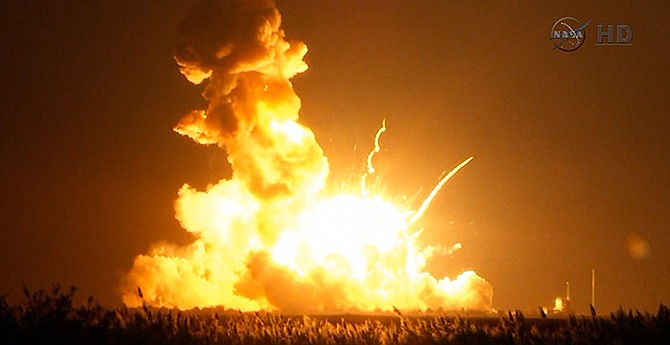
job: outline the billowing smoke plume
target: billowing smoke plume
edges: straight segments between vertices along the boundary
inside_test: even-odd
[[[131,306],[143,302],[153,305],[186,308],[220,305],[241,310],[276,309],[293,312],[323,310],[362,310],[402,308],[491,309],[491,285],[473,272],[465,272],[456,279],[437,279],[422,269],[436,247],[419,248],[408,228],[412,212],[398,208],[376,196],[346,195],[324,196],[323,191],[328,173],[328,163],[312,132],[298,123],[300,100],[294,92],[290,78],[308,69],[303,59],[308,49],[302,42],[287,40],[281,26],[281,17],[272,0],[205,0],[195,5],[178,29],[180,40],[175,50],[175,59],[182,74],[194,84],[208,82],[203,95],[209,102],[207,110],[195,110],[181,118],[174,130],[202,144],[216,144],[227,151],[233,175],[200,191],[184,184],[175,203],[176,218],[197,240],[184,248],[166,244],[155,245],[149,254],[138,256],[123,285],[123,302]],[[136,294],[138,286],[142,292],[142,299]]]
[[[261,198],[312,193],[322,188],[327,172],[327,162],[311,131],[297,124],[300,100],[294,92],[289,79],[308,68],[302,59],[308,48],[300,41],[286,41],[280,27],[281,17],[272,1],[221,1],[207,0],[196,5],[177,29],[181,40],[175,51],[175,57],[182,73],[192,82],[197,84],[210,79],[203,95],[210,102],[207,111],[194,111],[184,117],[176,127],[176,131],[202,144],[215,144],[226,146],[235,176],[254,194]]]

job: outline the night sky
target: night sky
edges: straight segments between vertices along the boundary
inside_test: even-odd
[[[471,268],[494,285],[494,308],[530,310],[541,305],[552,306],[554,297],[565,294],[565,282],[569,280],[576,312],[587,312],[591,296],[591,268],[596,270],[596,305],[600,313],[622,306],[654,311],[660,303],[670,304],[670,119],[670,27],[668,2],[550,2],[458,2],[443,0],[391,1],[277,0],[288,37],[303,40],[310,49],[306,59],[311,69],[292,80],[303,103],[301,122],[312,128],[330,161],[332,184],[357,179],[382,118],[387,120],[388,130],[382,138],[382,152],[375,158],[389,197],[427,195],[442,173],[472,155],[475,160],[446,185],[420,223],[425,229],[420,242],[448,245],[461,241],[463,249],[429,264],[433,274],[452,276]],[[7,1],[0,3],[1,63],[0,116],[0,292],[19,298],[22,283],[35,290],[55,284],[73,285],[107,305],[120,305],[119,284],[136,256],[160,240],[184,245],[191,239],[174,218],[173,201],[184,182],[200,188],[231,174],[224,150],[200,146],[171,131],[180,117],[194,108],[203,107],[202,86],[194,87],[180,74],[172,57],[177,25],[196,1],[66,1]],[[567,15],[589,23],[584,46],[571,53],[554,50],[549,33],[556,20]],[[596,46],[596,24],[629,24],[634,34],[631,46]]]

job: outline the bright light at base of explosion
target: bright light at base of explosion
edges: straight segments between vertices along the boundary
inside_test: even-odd
[[[367,156],[366,172],[361,176],[361,195],[343,194],[321,200],[303,212],[295,229],[288,229],[283,233],[271,252],[273,259],[278,263],[304,276],[317,267],[327,267],[332,274],[339,276],[349,276],[360,281],[365,279],[368,268],[369,256],[396,250],[402,251],[407,243],[414,243],[407,240],[411,226],[422,217],[442,187],[461,169],[471,161],[473,157],[468,158],[442,177],[438,183],[416,211],[405,210],[385,200],[380,196],[370,194],[366,187],[366,178],[376,172],[372,161],[375,155],[381,151],[380,137],[387,130],[385,118],[374,139],[374,147]],[[433,256],[433,246],[411,259],[414,264],[425,265],[426,256]],[[444,254],[451,255],[463,246],[457,242],[451,248],[443,250]],[[410,236],[417,238],[421,233],[421,229]]]

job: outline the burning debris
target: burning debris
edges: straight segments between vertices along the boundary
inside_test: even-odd
[[[209,102],[207,110],[195,110],[180,119],[175,131],[205,145],[216,145],[226,150],[233,172],[231,177],[210,185],[203,192],[184,184],[175,203],[176,217],[184,229],[194,235],[195,241],[188,246],[157,245],[147,254],[138,256],[124,282],[123,302],[130,306],[139,304],[136,293],[141,286],[144,303],[158,306],[188,308],[220,305],[241,310],[281,310],[285,312],[412,309],[423,310],[429,308],[490,310],[492,303],[492,286],[472,271],[464,272],[454,280],[434,277],[423,269],[433,253],[450,251],[438,246],[419,247],[416,240],[420,232],[410,227],[423,213],[444,183],[472,159],[466,160],[445,176],[417,211],[400,207],[365,189],[365,177],[375,172],[370,160],[358,193],[328,195],[324,192],[329,169],[328,162],[312,131],[298,122],[300,100],[294,92],[290,79],[308,68],[303,59],[308,49],[303,42],[286,39],[281,26],[281,17],[272,0],[232,1],[206,0],[195,5],[177,30],[181,40],[175,50],[175,59],[182,74],[194,84],[208,82],[203,95]],[[385,123],[378,133],[370,157],[378,150],[378,138],[386,128]]]

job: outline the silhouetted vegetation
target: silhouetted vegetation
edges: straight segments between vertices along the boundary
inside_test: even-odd
[[[464,318],[456,316],[394,317],[328,316],[312,316],[288,317],[273,313],[244,313],[213,309],[197,311],[182,311],[144,307],[108,309],[102,307],[90,298],[81,306],[73,306],[74,287],[65,292],[57,285],[49,291],[41,290],[33,293],[24,288],[24,301],[11,306],[4,295],[0,297],[0,344],[385,344],[631,344],[670,344],[670,309],[662,304],[656,314],[620,310],[607,317],[579,317],[572,315],[563,319],[527,318],[519,311],[496,318]]]

